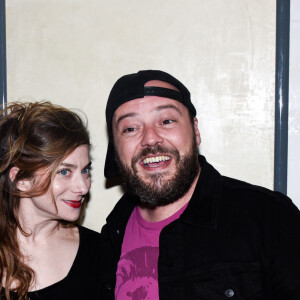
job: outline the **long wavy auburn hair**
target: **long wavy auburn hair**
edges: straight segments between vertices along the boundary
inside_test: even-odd
[[[71,152],[81,145],[90,145],[89,134],[85,125],[78,114],[60,106],[45,102],[31,102],[29,103],[13,103],[0,112],[0,300],[5,295],[6,299],[11,300],[11,291],[16,295],[18,300],[26,299],[28,291],[35,279],[34,271],[24,262],[24,257],[20,250],[17,237],[17,228],[25,235],[30,235],[22,229],[18,219],[20,197],[30,197],[43,195],[48,190],[60,164]],[[33,179],[38,171],[42,169],[48,169],[48,177],[42,182],[34,181],[33,188],[28,192],[22,192],[17,189],[17,181],[24,179]],[[15,178],[12,182],[8,174],[15,165],[19,170]],[[63,225],[69,225],[62,220]]]

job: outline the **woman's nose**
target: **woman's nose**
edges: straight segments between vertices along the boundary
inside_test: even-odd
[[[74,189],[72,190],[76,193],[81,193],[79,194],[84,195],[88,193],[91,185],[91,180],[88,176],[88,178],[85,178],[81,173],[79,177],[78,175],[78,179],[77,177],[74,184]]]

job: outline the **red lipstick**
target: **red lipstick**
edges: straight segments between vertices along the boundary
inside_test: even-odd
[[[73,208],[80,208],[81,206],[81,201],[71,201],[65,200],[64,202],[69,206]]]

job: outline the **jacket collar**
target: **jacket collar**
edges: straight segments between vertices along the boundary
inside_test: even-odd
[[[205,156],[199,155],[199,162],[202,169],[198,181],[191,199],[187,207],[180,217],[180,220],[190,225],[204,227],[208,229],[216,229],[217,223],[217,209],[221,191],[221,175],[206,161]],[[120,231],[118,230],[124,231],[129,218],[133,210],[137,204],[126,192],[120,200],[107,218],[107,222],[112,226],[114,230]],[[120,232],[120,234],[124,234],[124,232]]]
[[[220,174],[207,162],[204,156],[199,155],[199,162],[201,166],[201,172],[198,181],[191,199],[186,209],[181,216],[181,220],[186,223],[191,225],[196,226],[204,227],[208,229],[217,229],[217,217],[218,205],[221,193],[221,186],[222,178]]]
[[[106,220],[109,225],[110,225],[112,230],[115,231],[122,236],[123,234],[124,236],[126,226],[132,212],[134,208],[137,204],[136,201],[129,196],[126,192],[117,203],[113,210],[112,211],[108,216]]]

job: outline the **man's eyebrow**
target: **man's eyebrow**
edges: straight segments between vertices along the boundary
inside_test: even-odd
[[[71,168],[76,169],[77,167],[78,166],[73,164],[67,163],[62,162],[60,166],[68,167]],[[90,167],[92,164],[91,160],[83,169]]]
[[[136,113],[129,113],[122,115],[117,119],[116,124],[116,126],[117,128],[119,124],[123,119],[131,117],[134,117],[138,114]]]
[[[182,114],[182,113],[180,109],[177,106],[170,104],[166,105],[162,105],[157,107],[155,107],[154,111],[159,111],[167,109],[171,109],[169,108],[176,110],[181,116]]]
[[[154,108],[153,111],[159,111],[167,109],[173,109],[177,111],[181,116],[182,114],[182,113],[180,109],[177,106],[170,104],[166,105],[161,105]],[[116,126],[117,128],[119,124],[123,119],[137,116],[139,114],[132,112],[130,113],[124,114],[119,117],[116,121]]]

